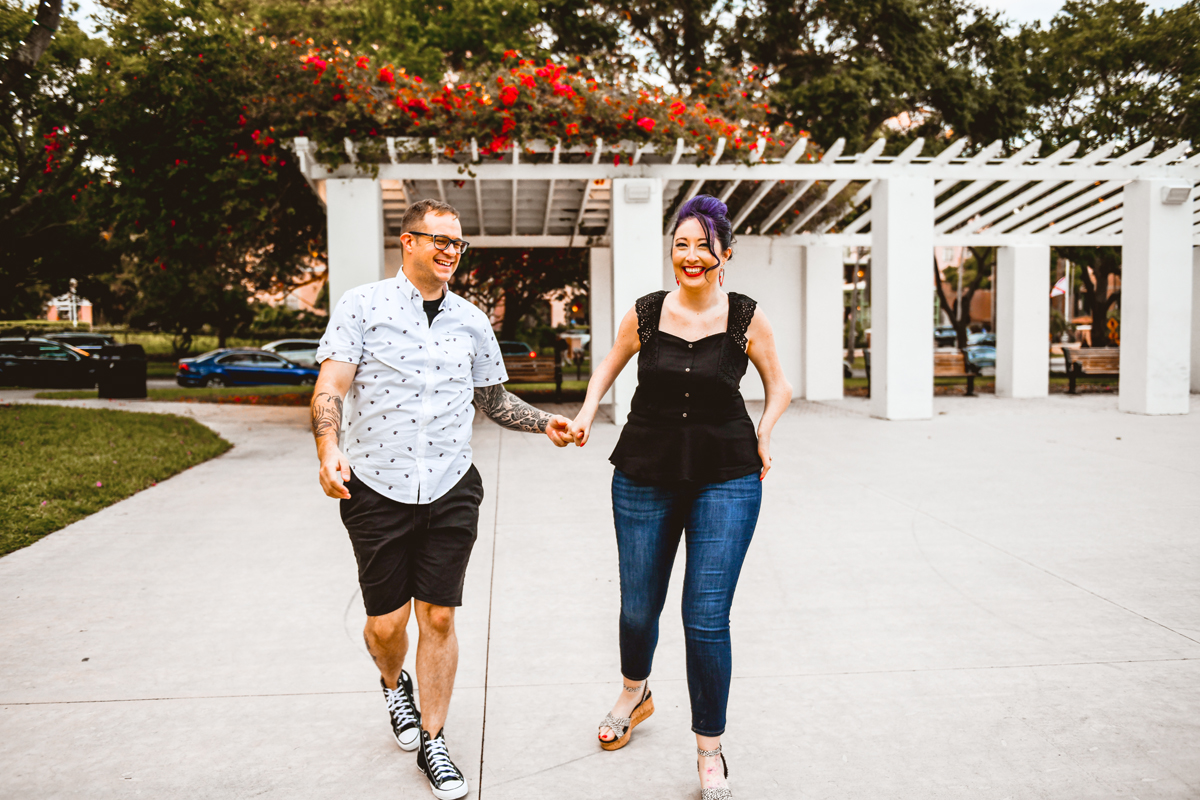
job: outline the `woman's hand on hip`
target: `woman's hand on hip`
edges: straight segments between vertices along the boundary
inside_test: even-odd
[[[770,454],[770,438],[765,436],[760,435],[758,439],[758,453],[762,464],[762,468],[760,472],[760,481],[764,480],[772,465],[772,460]]]

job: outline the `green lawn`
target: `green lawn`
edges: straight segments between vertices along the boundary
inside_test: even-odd
[[[26,546],[52,532],[199,463],[223,453],[232,446],[203,425],[180,416],[54,406],[0,405],[0,451],[7,455],[0,463],[0,556]]]
[[[193,388],[177,387],[148,389],[148,400],[174,402],[242,402],[252,404],[308,405],[313,388],[291,385],[270,385],[266,386],[254,386],[211,388]],[[97,399],[97,390],[61,390],[37,392],[36,399]]]

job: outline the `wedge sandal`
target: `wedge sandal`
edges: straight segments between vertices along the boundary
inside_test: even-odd
[[[653,714],[654,708],[652,696],[647,683],[644,687],[644,693],[642,698],[632,711],[629,717],[616,718],[611,713],[602,720],[599,727],[609,727],[617,737],[611,740],[606,740],[598,737],[600,745],[604,750],[612,751],[620,749],[628,743],[636,726]]]

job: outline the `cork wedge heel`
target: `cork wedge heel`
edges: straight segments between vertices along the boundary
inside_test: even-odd
[[[644,695],[628,717],[617,718],[609,714],[602,721],[598,727],[609,727],[618,737],[609,741],[598,737],[600,745],[604,750],[611,751],[622,749],[630,740],[635,727],[653,714],[654,708],[652,696],[647,683],[644,688]]]

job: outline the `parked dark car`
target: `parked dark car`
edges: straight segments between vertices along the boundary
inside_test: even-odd
[[[964,352],[969,363],[979,368],[986,367],[995,367],[996,361],[996,349],[993,345],[983,344],[966,347],[963,352]]]
[[[86,332],[67,331],[47,334],[44,338],[92,353],[98,353],[101,347],[110,346],[117,344],[116,340],[110,335]]]
[[[950,346],[955,344],[956,340],[956,333],[953,326],[943,325],[935,326],[934,332],[935,346]]]
[[[40,388],[93,388],[96,384],[96,359],[86,351],[44,338],[0,338],[0,385]]]
[[[536,351],[524,342],[516,341],[499,341],[502,356],[506,358],[519,357],[534,358],[538,357]]]
[[[316,381],[320,370],[297,364],[275,354],[259,350],[247,349],[220,349],[192,358],[184,359],[179,362],[176,378],[178,384],[183,387],[284,384],[312,386]]]

